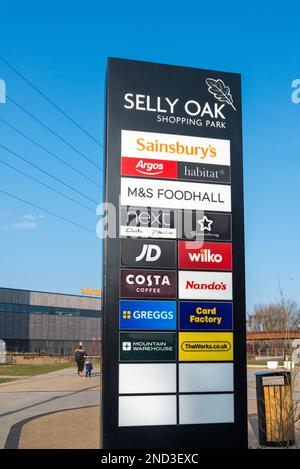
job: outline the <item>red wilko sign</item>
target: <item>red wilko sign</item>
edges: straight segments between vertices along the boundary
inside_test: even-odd
[[[232,270],[232,247],[231,243],[217,243],[190,241],[191,242],[179,241],[178,256],[178,260],[179,268],[184,269],[194,269],[217,270]]]
[[[154,178],[158,178],[177,179],[177,161],[165,161],[153,159],[122,157],[121,160],[121,174],[124,176],[133,176]]]

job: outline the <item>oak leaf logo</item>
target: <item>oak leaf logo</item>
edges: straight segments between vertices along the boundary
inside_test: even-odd
[[[216,80],[211,78],[207,78],[206,81],[207,86],[208,84],[208,90],[216,99],[229,105],[236,111],[236,109],[233,103],[233,99],[229,87],[225,85],[225,83],[220,79]]]

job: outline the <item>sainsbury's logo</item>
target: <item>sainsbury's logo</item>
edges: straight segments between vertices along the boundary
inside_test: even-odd
[[[179,268],[196,269],[221,270],[232,270],[232,247],[231,243],[213,243],[197,241],[185,242],[187,241],[179,241]]]
[[[122,130],[121,147],[121,156],[124,158],[144,158],[157,160],[201,163],[230,166],[230,142],[229,140],[170,134],[149,132],[143,132],[127,130]]]

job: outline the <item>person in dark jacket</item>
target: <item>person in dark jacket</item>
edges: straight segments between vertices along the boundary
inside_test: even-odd
[[[76,349],[74,353],[74,357],[77,365],[78,373],[79,376],[83,376],[83,373],[85,358],[87,355],[86,351],[83,349],[81,345],[79,345]]]

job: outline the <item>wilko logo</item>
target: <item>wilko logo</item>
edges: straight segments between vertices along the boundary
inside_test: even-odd
[[[225,272],[203,272],[183,271],[179,271],[179,299],[217,299],[232,300],[232,274]]]
[[[178,218],[178,238],[182,238],[192,240],[209,241],[213,240],[218,241],[231,241],[231,214],[219,213],[194,210],[193,211],[187,210],[179,211]]]
[[[153,241],[137,239],[121,239],[121,265],[128,267],[140,267],[161,268],[159,267],[168,268],[176,268],[176,241]]]
[[[124,176],[136,176],[140,177],[176,179],[177,177],[177,162],[157,160],[152,159],[121,157],[121,174]]]
[[[155,238],[176,238],[177,214],[175,210],[152,208],[144,208],[132,206],[130,207],[121,207],[121,220],[120,235],[128,237]]]
[[[168,298],[176,298],[176,275],[175,271],[145,270],[145,271],[125,269],[127,270],[121,270],[121,297],[128,298],[147,298],[151,297]]]
[[[179,253],[179,268],[186,269],[220,270],[232,270],[232,247],[231,243],[207,243],[199,241],[179,241],[178,247]]]

